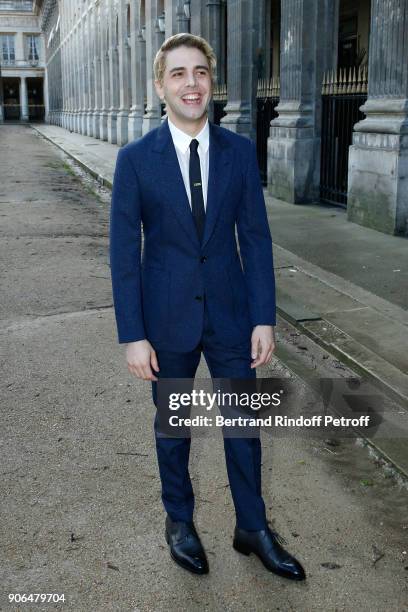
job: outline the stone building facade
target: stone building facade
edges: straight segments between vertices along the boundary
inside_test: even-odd
[[[340,187],[333,185],[347,200],[347,212],[349,220],[392,234],[408,236],[408,2],[403,0],[167,0],[46,0],[39,2],[41,26],[46,40],[52,39],[46,46],[49,100],[48,121],[70,130],[121,145],[139,137],[160,124],[164,113],[154,89],[152,66],[154,56],[164,39],[175,32],[190,32],[207,37],[218,57],[217,86],[221,92],[211,109],[211,117],[225,127],[258,141],[259,160],[265,154],[265,175],[270,194],[294,204],[305,204],[320,201],[323,173],[336,183],[341,167],[344,174]],[[271,116],[263,122],[267,101],[271,101]],[[357,108],[355,116],[347,110],[350,104]],[[342,134],[347,121],[350,125],[348,134]],[[322,142],[329,143],[322,154]]]
[[[47,104],[45,76],[45,56],[42,32],[40,27],[38,15],[39,8],[36,2],[24,0],[2,0],[0,4],[0,122],[9,120],[26,122],[30,120],[43,119]]]

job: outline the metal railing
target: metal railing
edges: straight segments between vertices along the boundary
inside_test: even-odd
[[[279,77],[273,77],[269,79],[259,79],[257,85],[256,132],[257,155],[262,184],[267,184],[267,142],[269,135],[269,128],[271,120],[277,116],[275,109],[279,102],[280,88]],[[225,115],[224,109],[228,99],[227,84],[217,84],[214,89],[213,95],[214,105],[214,123],[219,125],[223,116]]]
[[[278,116],[276,110],[280,97],[280,84],[279,77],[275,77],[268,79],[261,79],[258,81],[257,92],[257,155],[261,178],[263,185],[267,185],[267,143],[269,136],[271,120]]]
[[[331,71],[324,75],[322,86],[322,115],[321,148],[320,191],[320,201],[347,207],[349,147],[352,143],[353,125],[364,118],[364,114],[358,109],[365,103],[367,97],[367,66],[344,69],[339,69],[338,73]]]

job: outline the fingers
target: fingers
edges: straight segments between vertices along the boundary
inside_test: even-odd
[[[256,337],[252,337],[251,342],[251,355],[252,359],[256,359],[258,356],[259,342],[259,338],[255,336]]]
[[[159,371],[157,356],[153,348],[145,353],[130,356],[127,363],[129,372],[138,378],[145,380],[157,381],[158,379],[152,370]]]
[[[160,369],[158,363],[156,352],[152,349],[151,353],[150,362],[152,368],[156,371],[160,371]]]
[[[136,364],[128,364],[128,371],[133,375],[143,380],[148,380],[157,381],[158,379],[153,373],[149,363],[143,364],[140,363]]]
[[[259,356],[256,356],[255,360],[251,363],[251,369],[259,366],[269,364],[272,358],[272,355],[275,349],[275,344],[273,341],[265,344],[260,343],[261,348]],[[254,356],[254,352],[252,352],[252,357]]]

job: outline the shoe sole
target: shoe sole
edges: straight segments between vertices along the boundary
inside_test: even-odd
[[[209,569],[203,570],[199,570],[192,568],[192,567],[185,564],[175,557],[170,548],[170,551],[169,549],[171,559],[179,566],[188,571],[197,575],[204,575],[209,573]],[[170,546],[169,539],[168,535],[166,530],[165,534],[165,538],[168,545]]]
[[[239,544],[233,542],[233,548],[238,552],[248,557],[252,552],[259,559],[267,570],[285,578],[298,581],[306,580],[306,576],[297,576],[292,574],[288,574],[272,568],[266,564],[263,560],[256,552],[246,548],[246,547]]]

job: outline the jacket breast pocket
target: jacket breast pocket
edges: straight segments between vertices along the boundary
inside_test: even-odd
[[[152,340],[161,341],[165,339],[168,333],[169,313],[170,277],[170,273],[162,268],[147,265],[142,267],[142,289],[143,311],[145,327],[147,338]]]

